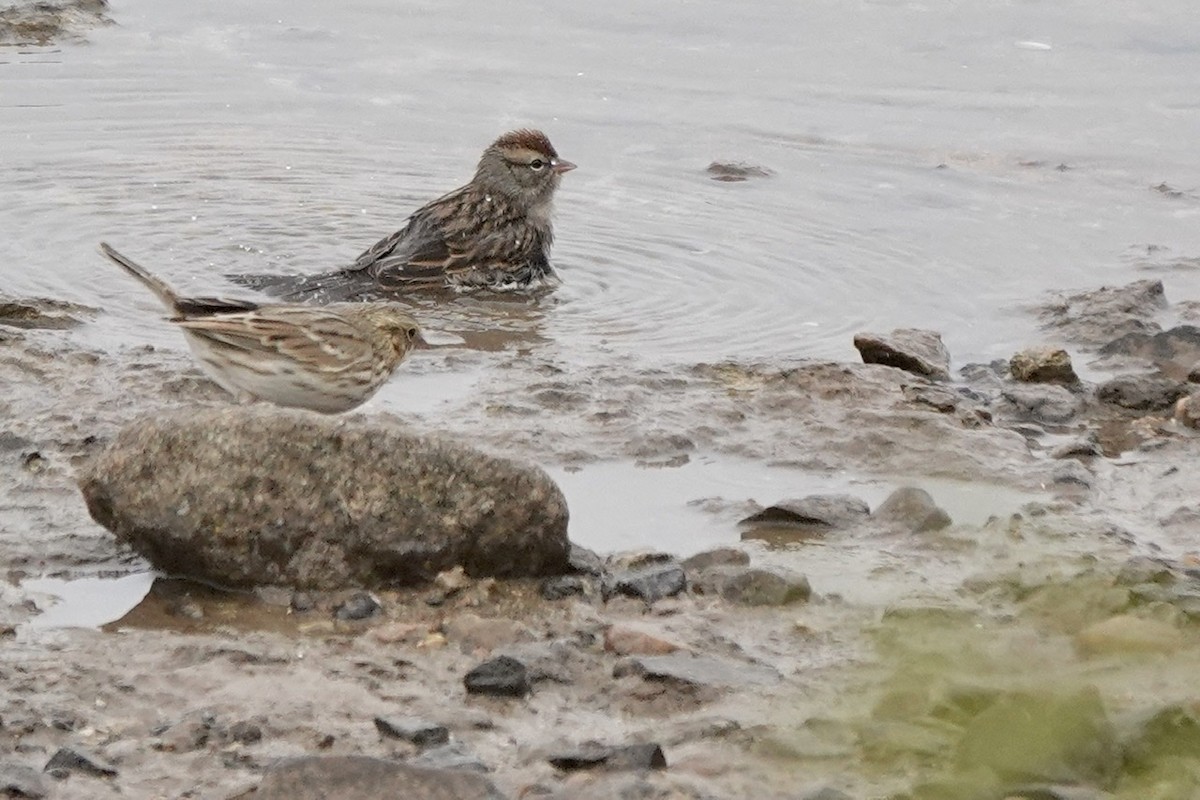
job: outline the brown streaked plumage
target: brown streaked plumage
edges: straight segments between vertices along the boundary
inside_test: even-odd
[[[235,281],[292,300],[344,300],[417,290],[444,289],[519,289],[536,285],[554,275],[548,256],[553,239],[551,219],[553,198],[564,174],[576,166],[560,157],[546,136],[538,130],[520,129],[501,135],[483,153],[471,182],[425,205],[410,216],[404,227],[373,245],[344,270],[311,276],[247,275],[231,276]]]
[[[324,413],[338,413],[356,408],[376,393],[421,338],[420,327],[403,306],[395,303],[346,303],[321,306],[271,304],[263,305],[241,300],[179,297],[167,284],[105,243],[99,244],[102,252],[153,291],[174,316],[169,319],[181,328],[191,350],[210,379],[239,399],[257,399],[288,407],[303,408]]]

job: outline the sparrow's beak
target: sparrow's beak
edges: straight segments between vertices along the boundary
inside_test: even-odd
[[[554,159],[552,169],[555,174],[562,174],[570,171],[576,168],[576,164],[562,159]]]

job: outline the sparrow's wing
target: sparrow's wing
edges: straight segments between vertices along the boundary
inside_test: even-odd
[[[254,312],[177,319],[176,323],[193,335],[201,337],[208,344],[245,364],[258,362],[260,367],[269,369],[270,362],[281,357],[300,362],[315,371],[336,372],[351,368],[361,362],[372,358],[371,342],[360,330],[340,316],[313,307],[295,308],[266,306]]]
[[[446,266],[452,254],[441,225],[431,214],[418,212],[411,217],[405,227],[382,240],[361,255],[350,269],[355,271],[366,270],[384,288],[424,285],[422,286],[444,285]]]
[[[255,311],[259,309],[260,305],[251,301],[213,297],[181,297],[176,300],[175,309],[181,318],[202,317],[208,315]]]

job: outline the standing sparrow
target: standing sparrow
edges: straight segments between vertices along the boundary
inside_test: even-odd
[[[427,204],[411,215],[404,227],[373,245],[346,269],[312,276],[250,275],[230,276],[234,281],[289,299],[346,300],[378,293],[448,288],[458,290],[485,288],[496,290],[528,287],[554,275],[548,257],[553,237],[551,219],[553,197],[563,175],[576,165],[560,158],[547,137],[540,131],[523,129],[503,134],[483,152],[471,182]]]
[[[421,337],[419,324],[397,303],[344,303],[325,306],[261,305],[248,301],[213,298],[182,298],[162,281],[103,242],[99,245],[103,253],[147,286],[174,313],[170,320],[181,327],[192,351],[209,377],[237,398],[266,400],[281,406],[303,408],[324,413],[338,413],[355,408],[374,395]]]

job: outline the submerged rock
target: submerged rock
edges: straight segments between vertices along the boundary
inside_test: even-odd
[[[834,495],[812,495],[797,499],[783,500],[741,520],[739,524],[754,525],[777,525],[781,524],[808,525],[842,529],[849,528],[866,520],[869,515],[869,505],[853,495]]]
[[[962,770],[988,768],[1003,782],[1053,781],[1058,782],[1105,783],[1119,767],[1120,759],[1117,739],[1097,690],[1085,689],[1074,693],[1039,692],[1013,692],[1003,694],[968,722],[958,748],[957,761]]]
[[[713,180],[724,182],[740,182],[752,178],[765,178],[774,175],[772,171],[764,167],[743,162],[728,162],[712,161],[705,170]]]
[[[589,769],[628,770],[665,769],[667,765],[666,759],[660,746],[652,743],[617,746],[608,746],[597,743],[588,743],[574,750],[552,754],[547,759],[554,767],[566,771]]]
[[[384,797],[404,798],[408,800],[505,800],[503,796],[488,778],[473,772],[428,768],[363,756],[343,756],[315,757],[310,756],[280,762],[269,768],[253,796],[257,800],[321,800],[326,797],[341,800],[373,800]]]
[[[1141,332],[1128,333],[1104,345],[1100,350],[1101,355],[1107,356],[1118,355],[1140,358],[1151,363],[1169,377],[1183,380],[1190,374],[1192,366],[1200,359],[1200,327],[1192,325],[1181,325],[1165,331],[1151,333]]]
[[[537,576],[563,573],[568,569],[567,506],[558,486],[539,469],[485,454],[461,444],[411,432],[393,424],[363,419],[335,419],[266,407],[233,407],[154,414],[134,421],[81,471],[80,484],[92,517],[164,571],[230,586],[281,584],[310,589],[408,584],[432,579],[437,573],[460,564],[473,576]]]
[[[1069,354],[1064,349],[1044,347],[1024,350],[1015,354],[1009,361],[1009,368],[1012,376],[1015,380],[1032,383],[1052,383],[1070,386],[1077,385],[1080,381],[1073,368]]]
[[[716,566],[744,566],[750,564],[750,555],[743,550],[730,547],[723,547],[698,553],[689,557],[681,563],[687,573],[703,570]]]
[[[63,775],[73,772],[78,772],[100,777],[113,777],[119,773],[116,768],[83,749],[76,747],[62,747],[57,750],[44,767],[44,772],[50,773],[54,775]]]
[[[446,726],[415,717],[394,717],[376,716],[374,720],[375,727],[383,736],[407,741],[419,747],[425,747],[444,744],[449,741],[449,732]]]
[[[855,335],[853,342],[865,363],[881,364],[894,367],[926,377],[945,380],[949,378],[950,355],[939,334],[933,331],[906,328],[893,330],[890,334],[859,333]]]
[[[1097,399],[1126,409],[1138,411],[1158,411],[1172,408],[1175,402],[1189,393],[1186,385],[1172,379],[1153,375],[1125,376],[1112,379],[1097,388]]]
[[[607,576],[602,585],[602,594],[606,600],[615,595],[621,595],[638,598],[649,604],[664,598],[676,595],[685,590],[687,585],[686,575],[682,567],[673,561],[651,563],[637,568],[619,571]]]
[[[629,674],[638,675],[647,680],[678,683],[699,686],[726,687],[740,687],[773,685],[780,680],[779,672],[768,666],[708,656],[697,656],[682,652],[667,655],[630,658],[613,669],[616,677]]]
[[[1153,320],[1154,316],[1167,305],[1162,281],[1157,280],[1141,280],[1121,287],[1106,287],[1061,298],[1048,304],[1041,309],[1040,315],[1044,327],[1056,330],[1078,342],[1098,346],[1108,343],[1116,336],[1132,333],[1156,333],[1161,329]]]
[[[62,39],[78,39],[88,29],[104,24],[111,24],[112,20],[107,16],[108,4],[105,0],[16,0],[0,10],[0,43],[31,44],[43,45]]]
[[[64,301],[43,298],[21,299],[0,295],[0,325],[26,329],[64,329],[79,326],[85,322],[81,315],[94,313],[96,309]],[[0,42],[4,41],[4,15],[13,9],[0,9]]]
[[[916,487],[901,487],[890,494],[872,515],[875,520],[899,525],[915,533],[920,533],[939,530],[950,525],[953,521],[944,510],[937,506],[932,497],[927,491]]]
[[[1184,638],[1181,632],[1170,624],[1152,619],[1146,619],[1127,614],[1121,614],[1091,625],[1076,634],[1076,643],[1083,652],[1090,655],[1125,652],[1130,653],[1147,653],[1174,652],[1183,646]]]
[[[719,565],[699,572],[694,579],[694,589],[701,594],[715,594],[732,603],[750,606],[781,606],[808,600],[811,595],[811,586],[805,576],[782,570],[729,565]]]
[[[1048,424],[1063,424],[1073,419],[1083,408],[1083,399],[1062,386],[1050,384],[1017,384],[1005,388],[1001,394],[1001,408],[1019,419]]]

